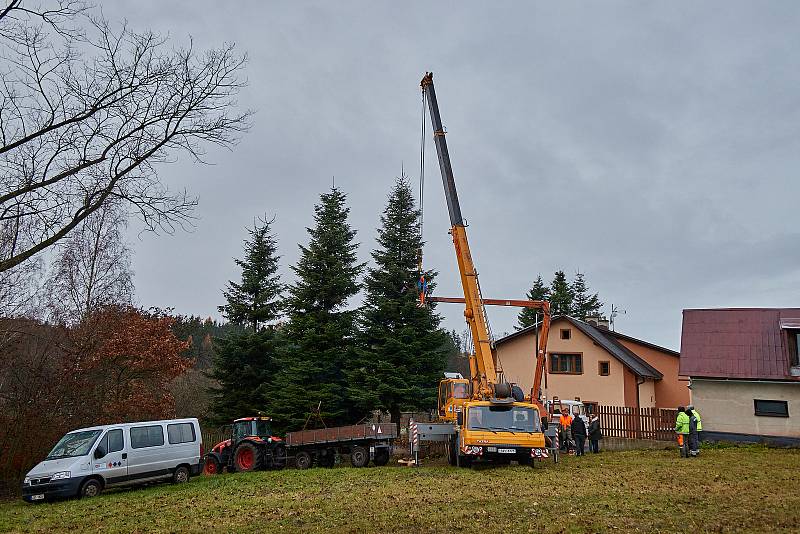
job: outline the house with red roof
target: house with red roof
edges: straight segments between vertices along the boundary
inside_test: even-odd
[[[709,438],[737,441],[761,441],[800,444],[800,308],[750,308],[746,309],[684,309],[681,340],[680,373],[689,376],[692,402],[701,415],[704,435]]]

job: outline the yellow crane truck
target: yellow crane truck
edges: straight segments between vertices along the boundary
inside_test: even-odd
[[[538,350],[534,387],[528,396],[521,389],[506,382],[495,361],[484,303],[514,305],[509,301],[489,301],[482,298],[476,269],[472,259],[466,233],[466,225],[462,216],[434,87],[432,73],[427,73],[420,84],[428,106],[451,225],[450,233],[453,239],[464,296],[463,299],[430,299],[439,301],[464,302],[465,308],[464,315],[472,337],[474,353],[470,357],[470,378],[450,375],[439,384],[439,423],[416,423],[410,434],[417,448],[419,441],[446,441],[448,445],[448,459],[452,465],[468,466],[477,461],[483,462],[508,463],[513,460],[523,464],[531,464],[534,460],[548,457],[541,421],[542,409],[540,388],[547,334],[544,321]],[[549,305],[545,302],[527,301],[524,305],[541,308],[547,325],[549,325]]]

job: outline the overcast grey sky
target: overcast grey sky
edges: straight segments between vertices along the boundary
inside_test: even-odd
[[[127,19],[134,28],[168,32],[177,44],[191,35],[198,49],[233,40],[250,57],[241,105],[256,110],[252,130],[233,151],[211,150],[209,167],[182,160],[159,169],[164,182],[200,196],[195,230],[170,236],[133,235],[137,291],[141,305],[173,306],[180,313],[216,316],[224,283],[239,276],[232,258],[240,256],[244,229],[257,215],[275,216],[285,282],[312,221],[312,206],[332,181],[347,193],[363,259],[367,260],[387,192],[404,163],[413,181],[417,181],[420,117],[419,79],[432,69],[472,249],[485,297],[521,298],[539,272],[549,281],[554,270],[582,271],[603,300],[628,311],[616,321],[620,332],[678,349],[682,309],[691,307],[797,306],[800,301],[800,240],[798,223],[800,151],[800,2],[781,2],[238,2],[129,0],[102,4],[108,18]],[[435,152],[429,134],[425,208],[425,263],[440,272],[438,295],[461,295]],[[489,309],[494,332],[512,331],[517,310]],[[462,310],[453,304],[439,307],[449,328],[463,329]]]

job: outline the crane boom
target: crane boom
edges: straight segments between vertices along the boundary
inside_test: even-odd
[[[434,139],[438,157],[451,224],[451,234],[453,239],[465,301],[465,310],[464,314],[472,335],[475,354],[476,376],[471,377],[473,384],[473,396],[485,399],[493,397],[498,378],[491,350],[491,340],[486,313],[479,290],[478,277],[471,255],[466,233],[466,227],[461,212],[448,150],[433,83],[433,73],[426,73],[421,82],[421,86],[427,100],[434,133]]]

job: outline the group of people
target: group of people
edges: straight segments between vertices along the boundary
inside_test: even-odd
[[[702,422],[699,414],[692,405],[685,407],[679,407],[676,419],[675,430],[677,434],[679,448],[681,457],[695,457],[699,454],[700,434],[702,430]]]
[[[588,421],[588,425],[582,416],[572,416],[567,409],[562,409],[559,421],[562,433],[561,440],[561,448],[568,453],[573,448],[577,457],[584,455],[585,445],[588,437],[590,453],[599,453],[599,442],[602,438],[602,434],[598,415],[594,413],[589,414]]]

